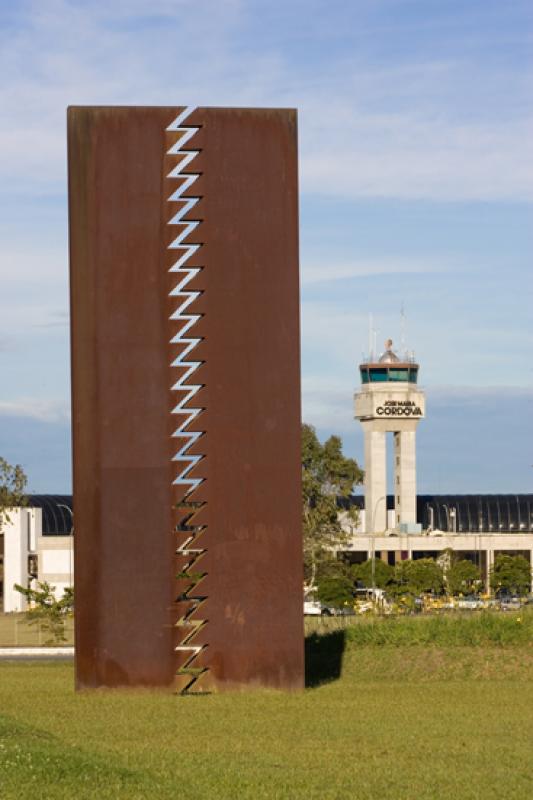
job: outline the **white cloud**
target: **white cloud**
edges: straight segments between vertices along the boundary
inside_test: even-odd
[[[312,376],[304,376],[302,383],[302,420],[319,428],[329,429],[341,434],[356,433],[356,427],[353,416],[353,402],[354,386],[351,386],[349,380],[344,384],[338,381],[329,381],[322,376],[316,375]]]
[[[309,375],[302,378],[302,416],[304,421],[321,429],[360,438],[360,426],[354,418],[353,397],[355,392],[359,390],[358,376],[354,375],[352,381],[348,375],[345,381],[329,379],[323,375]],[[430,422],[438,417],[440,409],[461,407],[466,410],[478,407],[483,417],[483,409],[497,402],[501,403],[502,425],[504,425],[506,402],[521,400],[533,401],[533,387],[499,386],[447,386],[427,386],[427,415]]]
[[[66,242],[63,250],[55,245],[41,243],[38,236],[25,241],[13,233],[10,242],[6,232],[0,254],[0,278],[2,289],[2,313],[0,317],[0,337],[5,336],[12,342],[18,336],[22,335],[26,337],[31,332],[30,328],[59,328],[68,326],[68,256]]]
[[[368,259],[346,263],[332,263],[325,258],[323,263],[316,264],[303,262],[301,272],[301,282],[304,287],[313,284],[323,282],[327,283],[354,278],[391,274],[410,274],[433,273],[444,267],[427,261],[419,262],[399,258],[392,260],[376,260]]]
[[[494,76],[487,60],[466,62],[463,55],[447,60],[405,61],[372,68],[357,59],[347,60],[342,64],[342,89],[334,88],[339,72],[332,67],[326,86],[303,87],[302,122],[304,147],[302,153],[302,189],[322,194],[362,197],[428,198],[439,200],[533,200],[533,117],[529,100],[531,72],[501,69],[500,75]]]
[[[68,272],[68,255],[65,241],[63,248],[46,243],[41,244],[37,235],[34,240],[30,235],[25,241],[12,235],[11,240],[4,241],[0,253],[0,275],[3,289],[19,284],[23,281],[32,281],[33,286],[43,284],[47,286],[60,284],[64,287]]]
[[[52,400],[48,401],[31,398],[21,398],[13,401],[0,401],[0,416],[24,417],[46,422],[69,422],[70,418],[70,407],[63,401],[56,401]]]
[[[361,354],[361,348],[366,345],[366,340],[361,340],[361,333],[368,330],[368,316],[357,311],[355,306],[353,311],[344,309],[337,304],[311,301],[304,301],[301,308],[302,344],[305,356],[306,351],[312,352],[316,354],[323,354],[324,358],[322,369],[327,372],[331,365],[343,365],[348,369],[358,360]]]
[[[65,190],[65,109],[68,104],[189,103],[225,105],[296,105],[300,110],[301,176],[303,191],[349,197],[381,197],[480,200],[533,199],[533,136],[526,74],[507,71],[497,78],[484,73],[484,65],[451,59],[409,63],[397,56],[397,62],[369,66],[360,55],[349,58],[332,50],[327,62],[315,65],[305,58],[298,64],[274,37],[262,37],[252,7],[237,1],[190,3],[159,0],[147,8],[145,2],[77,3],[56,0],[27,3],[22,25],[3,39],[0,66],[3,78],[0,94],[4,122],[0,129],[0,145],[3,156],[0,177],[22,190],[29,188],[34,193]],[[318,35],[319,16],[312,31],[306,25],[306,36]]]
[[[328,149],[314,145],[302,153],[302,189],[315,193],[349,197],[393,197],[405,199],[468,200],[533,200],[533,147],[531,143],[532,123],[528,120],[502,125],[495,123],[491,125],[467,124],[456,121],[435,121],[424,117],[423,111],[415,115],[397,114],[393,117],[354,115],[348,124],[349,142],[344,142],[345,134],[329,136]]]
[[[498,400],[502,402],[503,409],[506,399],[512,398],[517,399],[533,400],[533,386],[518,386],[510,385],[492,386],[488,385],[480,386],[459,385],[455,386],[449,385],[434,385],[427,387],[426,393],[433,405],[444,405],[467,404],[471,405],[482,404],[490,400]]]

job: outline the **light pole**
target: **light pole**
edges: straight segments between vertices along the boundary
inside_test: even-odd
[[[372,598],[373,608],[375,612],[376,595],[375,576],[375,539],[374,522],[378,506],[381,501],[384,500],[386,505],[386,496],[384,495],[378,498],[374,506],[371,523],[372,523],[371,539],[372,543],[371,554],[372,554],[371,563],[372,589]],[[386,506],[385,508],[385,514],[387,513]]]
[[[428,513],[428,532],[432,532],[435,527],[434,510],[433,506],[432,508],[428,502],[426,506]]]
[[[65,509],[69,512],[70,516],[71,524],[70,536],[72,537],[70,542],[69,553],[69,585],[71,588],[73,583],[72,578],[72,564],[73,542],[74,529],[73,516],[73,512],[71,508],[65,504],[58,503],[56,507]]]
[[[442,504],[442,506],[446,512],[447,532],[456,533],[456,509],[453,507],[449,508],[447,504]]]
[[[449,516],[449,512],[447,504],[441,504],[441,507],[443,507],[445,511],[446,517],[446,531],[449,532],[450,527]]]

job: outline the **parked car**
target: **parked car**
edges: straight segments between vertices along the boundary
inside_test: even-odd
[[[373,603],[369,601],[357,601],[355,607],[355,612],[361,614],[365,614],[369,612],[373,611],[374,607]]]
[[[505,596],[500,598],[499,606],[502,611],[517,610],[521,609],[521,599],[517,596]]]
[[[464,597],[460,597],[457,602],[457,608],[461,609],[474,610],[480,609],[484,608],[484,601],[476,595],[469,595]]]
[[[304,600],[304,615],[315,616],[333,616],[333,611],[329,608],[325,606],[320,602],[316,600],[311,600],[307,599],[309,600]]]
[[[352,606],[344,606],[339,608],[331,608],[329,609],[334,616],[353,616],[356,612]]]
[[[424,599],[424,606],[426,611],[438,611],[454,609],[456,605],[454,598],[447,596],[440,596],[426,595]]]
[[[380,588],[362,587],[358,587],[355,592],[355,596],[356,600],[360,600],[365,601],[374,600],[379,601],[384,600],[385,596],[385,591]]]

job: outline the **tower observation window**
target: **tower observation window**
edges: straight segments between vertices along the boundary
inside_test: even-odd
[[[407,382],[409,379],[409,375],[410,369],[389,369],[389,380],[394,381]]]
[[[418,367],[402,366],[400,367],[394,366],[373,367],[375,366],[366,367],[360,366],[361,381],[364,385],[370,382],[407,382],[416,383],[417,379]]]
[[[388,368],[375,368],[369,371],[370,382],[388,382]]]

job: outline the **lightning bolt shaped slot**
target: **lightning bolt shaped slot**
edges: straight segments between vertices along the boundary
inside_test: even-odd
[[[189,286],[202,271],[198,257],[201,246],[200,235],[195,235],[201,220],[195,220],[195,209],[202,197],[194,197],[194,185],[202,173],[193,171],[200,149],[194,149],[194,139],[200,128],[194,125],[187,125],[187,118],[192,112],[188,109],[177,117],[167,129],[175,140],[167,151],[165,163],[178,162],[166,175],[165,185],[178,186],[167,199],[168,204],[179,205],[178,211],[168,221],[171,235],[168,251],[173,261],[168,272],[176,275],[177,283],[169,294],[179,303],[170,317],[178,331],[171,340],[171,344],[179,353],[172,365],[180,376],[172,387],[180,399],[171,411],[180,421],[173,435],[184,443],[172,458],[179,468],[174,483],[178,497],[176,533],[178,537],[176,552],[181,568],[176,577],[180,587],[177,598],[180,614],[176,624],[180,642],[175,648],[178,658],[177,681],[180,694],[199,693],[198,678],[208,670],[197,664],[197,658],[206,645],[193,643],[197,634],[207,623],[207,619],[197,619],[196,614],[207,599],[201,592],[199,585],[206,575],[197,568],[205,552],[198,540],[204,533],[207,526],[195,522],[206,502],[193,500],[195,491],[205,481],[205,477],[197,477],[198,468],[206,454],[192,454],[191,449],[203,435],[199,418],[204,409],[194,398],[204,386],[196,377],[204,361],[195,360],[195,349],[202,340],[201,336],[195,336],[195,327],[203,315],[195,309],[202,292]]]

